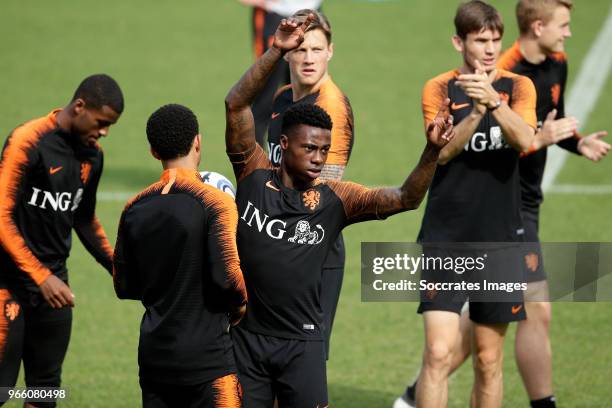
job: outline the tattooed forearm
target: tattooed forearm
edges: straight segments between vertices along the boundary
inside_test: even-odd
[[[386,216],[400,212],[417,208],[424,198],[433,178],[440,150],[434,146],[428,144],[422,154],[419,162],[413,171],[406,179],[400,188],[392,189],[385,189],[383,194],[380,195],[380,199],[377,212],[381,216]]]
[[[332,180],[339,181],[342,179],[343,173],[345,169],[345,166],[339,165],[325,164],[323,168],[321,173],[320,178],[324,180]]]
[[[272,47],[256,61],[234,86],[227,95],[226,100],[226,105],[228,109],[234,110],[238,110],[251,105],[258,94],[260,93],[279,60],[282,58],[282,52],[274,47]]]
[[[282,56],[281,50],[272,47],[261,57],[256,62],[242,77],[229,92],[225,100],[226,110],[226,148],[229,153],[238,153],[246,151],[256,143],[255,134],[255,125],[253,115],[251,109],[251,105],[258,94],[262,89],[275,66]]]

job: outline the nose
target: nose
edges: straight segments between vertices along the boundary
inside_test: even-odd
[[[325,155],[321,150],[317,150],[312,156],[312,158],[311,160],[313,164],[317,164],[318,165],[324,163],[325,159]]]
[[[307,50],[306,49],[304,62],[307,63],[312,63],[313,61],[313,52],[311,50]]]
[[[108,127],[104,127],[99,129],[98,133],[100,137],[106,137],[108,134],[109,129]]]

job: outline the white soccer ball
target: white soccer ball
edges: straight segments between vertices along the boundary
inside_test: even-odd
[[[226,193],[235,199],[236,193],[235,189],[232,183],[228,178],[221,174],[216,172],[208,171],[201,171],[200,174],[204,183],[216,188]]]

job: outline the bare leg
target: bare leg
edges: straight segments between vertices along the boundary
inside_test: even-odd
[[[473,323],[473,361],[475,377],[474,386],[472,392],[472,407],[485,408],[501,407],[503,395],[503,345],[508,323],[498,324],[485,324]]]
[[[548,300],[548,285],[546,281],[528,283],[525,306],[528,320],[519,321],[517,329],[515,343],[516,362],[530,400],[538,400],[553,395],[552,374],[552,355],[549,332],[551,317],[551,304],[544,300]],[[540,301],[528,301],[535,298]]]
[[[426,311],[423,315],[425,330],[425,347],[421,372],[419,377],[416,397],[417,407],[422,408],[437,408],[446,406],[448,395],[448,381],[452,360],[452,353],[459,336],[460,317],[456,313],[444,311]]]

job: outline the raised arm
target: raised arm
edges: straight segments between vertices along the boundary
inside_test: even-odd
[[[374,219],[383,219],[393,214],[418,208],[424,198],[433,178],[441,149],[449,143],[455,136],[453,125],[453,117],[449,115],[448,106],[450,101],[447,97],[443,102],[438,113],[428,126],[427,131],[427,143],[418,164],[400,187],[370,189],[354,183],[340,182],[330,184],[343,203],[347,220],[347,224]]]
[[[283,55],[287,52],[298,47],[304,41],[304,33],[315,16],[310,16],[301,24],[294,20],[282,20],[275,34],[273,45],[267,52],[258,59],[231,89],[225,99],[226,115],[226,150],[230,154],[244,153],[253,148],[256,143],[255,134],[255,126],[251,106],[257,95],[261,92],[268,78]]]
[[[446,98],[442,103],[438,113],[432,122],[428,125],[427,132],[427,142],[424,150],[417,165],[405,180],[401,187],[393,189],[386,189],[385,198],[379,203],[377,211],[379,215],[386,216],[399,212],[418,208],[424,198],[433,178],[441,150],[454,139],[455,135],[453,124],[453,117],[449,113],[449,107],[450,99]]]

